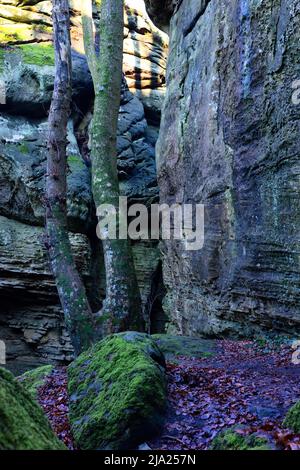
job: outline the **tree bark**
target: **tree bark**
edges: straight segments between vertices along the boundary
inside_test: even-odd
[[[70,18],[68,0],[53,0],[53,19],[56,69],[54,91],[49,116],[49,130],[46,187],[46,220],[47,244],[52,268],[64,314],[66,326],[69,332],[76,355],[91,345],[93,338],[93,318],[84,286],[76,267],[68,234],[67,215],[67,180],[66,176],[67,168],[67,125],[70,114],[72,95],[71,72]]]
[[[119,188],[117,168],[117,131],[121,89],[123,52],[124,6],[123,0],[97,0],[96,5],[98,9],[99,17],[100,54],[96,51],[94,37],[91,0],[82,0],[82,18],[86,56],[93,79],[95,94],[94,112],[91,141],[92,177],[93,196],[97,207],[103,204],[110,204],[115,207],[117,215],[117,227],[119,223],[118,210],[119,204]],[[103,334],[122,331],[130,329],[144,331],[144,322],[142,317],[140,295],[133,260],[131,246],[128,240],[112,239],[106,238],[104,230],[102,234],[106,274],[106,296],[103,307],[98,318],[98,325]]]

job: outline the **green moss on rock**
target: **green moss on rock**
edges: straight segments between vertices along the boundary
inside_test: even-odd
[[[34,41],[38,37],[46,36],[46,39],[51,36],[52,32],[52,28],[42,25],[38,27],[29,25],[24,23],[18,23],[14,24],[0,24],[0,44],[5,46],[6,45],[11,45],[18,44],[24,42],[29,42]]]
[[[55,59],[54,50],[53,46],[51,42],[39,43],[21,44],[10,46],[6,46],[4,47],[0,45],[0,73],[4,72],[6,65],[11,62],[15,64],[17,62],[29,65],[34,65],[40,67],[49,66],[53,67],[55,64]]]
[[[297,403],[289,410],[283,423],[283,426],[292,430],[297,433],[300,433],[300,401]]]
[[[23,62],[30,65],[43,66],[54,66],[55,62],[54,49],[52,43],[36,43],[32,44],[25,44],[19,45],[17,49],[21,50]]]
[[[37,398],[37,391],[45,382],[46,378],[50,375],[54,368],[54,366],[50,365],[39,367],[35,369],[28,371],[18,378],[19,382],[23,385],[33,398]]]
[[[144,334],[132,332],[127,332],[108,337],[77,358],[68,368],[70,404],[70,417],[72,429],[77,445],[83,449],[123,449],[133,447],[159,431],[162,425],[166,402],[166,383],[164,371],[164,358],[160,350],[150,336]]]
[[[85,167],[85,166],[82,159],[79,155],[68,155],[68,162],[69,166],[81,167]]]
[[[21,143],[19,147],[18,146],[18,151],[19,149],[20,153],[25,154],[23,155],[29,154],[30,150],[28,144],[26,142],[22,142],[24,143]]]
[[[49,424],[42,410],[29,393],[13,376],[13,375],[0,367],[0,450],[65,450],[64,444],[60,442],[51,429]]]
[[[232,450],[234,451],[239,450],[243,450],[247,451],[251,450],[258,451],[269,450],[273,450],[273,449],[268,440],[264,438],[260,437],[255,434],[245,435],[238,432],[238,429],[235,428],[224,431],[218,434],[213,440],[211,444],[211,450]]]

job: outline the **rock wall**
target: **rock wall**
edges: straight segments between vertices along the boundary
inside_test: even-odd
[[[171,18],[174,13],[180,4],[182,0],[145,0],[147,11],[157,26],[164,30],[169,31],[169,26]]]
[[[19,372],[41,363],[69,362],[72,352],[67,334],[64,328],[62,314],[44,246],[44,209],[43,194],[46,158],[47,119],[54,83],[54,55],[52,40],[51,2],[39,0],[2,0],[0,4],[0,251],[0,339],[6,341],[9,367]],[[144,1],[126,0],[124,38],[124,74],[127,83],[123,83],[118,135],[118,164],[121,192],[132,200],[148,203],[158,199],[155,160],[155,145],[158,135],[161,107],[165,89],[165,72],[169,37],[154,26],[145,10]],[[103,262],[99,243],[95,238],[95,211],[90,188],[90,168],[88,131],[93,109],[93,86],[84,53],[78,0],[71,0],[72,15],[71,23],[73,73],[73,106],[68,132],[68,219],[76,260],[86,283],[93,309],[100,307],[104,292]],[[142,298],[146,306],[151,291],[151,281],[159,262],[159,252],[156,244],[138,243],[133,247]]]
[[[300,5],[298,0],[183,0],[177,2],[177,7],[170,25],[170,52],[167,71],[167,96],[164,104],[158,148],[158,166],[161,201],[168,203],[205,203],[205,245],[201,251],[185,251],[181,243],[172,241],[164,243],[163,271],[167,292],[165,307],[170,319],[172,329],[188,335],[207,334],[249,334],[269,329],[300,334],[300,231],[300,169],[299,164],[300,108],[292,103],[292,82],[300,77],[299,57],[300,51]]]
[[[163,306],[170,320],[170,330],[186,335],[245,335],[268,330],[298,333],[300,320],[299,159],[299,106],[292,104],[292,82],[300,78],[299,55],[299,29],[300,9],[298,0],[167,0],[126,0],[124,38],[124,74],[118,136],[118,168],[122,192],[135,201],[150,203],[158,199],[155,159],[155,148],[163,105],[160,135],[157,147],[157,162],[161,203],[205,203],[205,245],[201,251],[185,251],[182,243],[170,241],[163,244],[163,276],[167,291]],[[47,117],[53,88],[54,68],[51,21],[51,2],[44,0],[3,0],[0,5],[0,339],[6,339],[10,367],[19,371],[44,362],[68,362],[72,353],[43,243],[44,206],[43,195],[46,154]],[[90,188],[90,166],[88,132],[93,106],[93,89],[83,50],[78,0],[72,0],[73,111],[69,124],[68,175],[69,190],[68,203],[69,226],[76,259],[85,281],[93,308],[99,307],[104,291],[103,263],[100,249],[94,235],[95,213]],[[148,315],[161,288],[161,270],[157,245],[140,242],[134,246],[134,255],[143,299]],[[164,102],[168,36],[157,28],[154,23],[170,33],[170,52],[167,69],[167,96]],[[154,308],[157,324],[162,318],[159,305]]]

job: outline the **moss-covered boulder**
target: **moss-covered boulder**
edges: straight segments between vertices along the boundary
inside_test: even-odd
[[[274,450],[274,447],[270,443],[267,438],[261,437],[254,433],[247,435],[241,433],[238,428],[232,428],[221,432],[214,438],[211,444],[211,450],[230,450],[234,451],[243,450],[247,451],[252,450],[257,451],[270,450]]]
[[[29,393],[13,376],[10,372],[0,368],[0,450],[62,450],[66,449],[63,443],[60,442],[51,429],[49,424],[42,410]]]
[[[300,433],[300,401],[299,401],[289,410],[283,423],[283,426],[292,430],[297,433]]]
[[[166,383],[164,370],[165,366],[164,355],[149,335],[133,332],[127,332],[109,336],[78,357],[68,368],[70,404],[70,419],[74,437],[78,446],[82,449],[109,449],[113,450],[133,448],[139,443],[160,431],[162,425],[166,402]]]
[[[44,385],[46,379],[52,372],[55,366],[49,365],[45,365],[47,366],[42,366],[26,372],[19,377],[18,376],[18,380],[23,386],[31,395],[35,400],[37,397],[37,392],[40,387]]]

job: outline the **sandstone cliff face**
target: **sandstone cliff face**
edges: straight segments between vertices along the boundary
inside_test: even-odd
[[[299,55],[300,51],[299,31],[300,5],[297,0],[226,0],[183,0],[178,2],[170,27],[170,53],[167,72],[167,95],[163,110],[158,149],[159,184],[162,203],[205,203],[205,245],[202,251],[186,252],[180,242],[166,242],[164,246],[163,273],[168,292],[165,301],[165,307],[174,329],[184,334],[217,334],[238,333],[249,334],[262,329],[300,332],[300,273],[299,250],[300,207],[299,203],[300,181],[299,160],[300,108],[292,103],[292,82],[300,77]]]
[[[40,0],[6,0],[1,2],[0,15],[0,269],[0,338],[6,341],[9,366],[19,372],[38,363],[69,362],[72,352],[67,334],[64,328],[62,314],[44,246],[44,209],[43,194],[46,158],[47,118],[54,84],[54,54],[52,40],[51,2]],[[125,9],[124,48],[124,73],[127,83],[123,84],[118,133],[118,167],[122,193],[133,201],[150,202],[158,198],[155,162],[155,150],[162,102],[165,90],[165,74],[168,45],[168,37],[153,24],[146,12],[144,1],[127,0]],[[72,15],[73,109],[69,125],[68,172],[68,208],[69,224],[76,260],[86,283],[91,301],[95,309],[99,307],[104,291],[103,263],[99,244],[95,239],[95,214],[90,186],[90,170],[88,130],[92,115],[93,99],[93,85],[84,55],[79,11],[80,1],[71,0]],[[142,296],[145,305],[151,290],[151,279],[159,264],[159,253],[156,245],[141,243],[134,246],[134,253]]]

